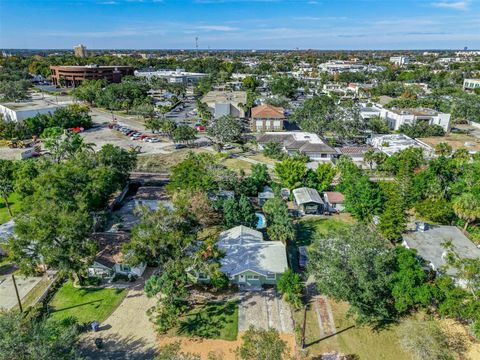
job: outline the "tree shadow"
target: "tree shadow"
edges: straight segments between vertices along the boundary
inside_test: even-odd
[[[115,360],[119,359],[142,360],[150,360],[154,359],[157,350],[154,346],[148,345],[145,340],[131,337],[122,337],[118,335],[109,335],[105,338],[103,338],[101,333],[91,333],[80,342],[80,354],[87,360]],[[100,337],[103,341],[103,345],[101,349],[98,349],[95,344],[95,339]]]
[[[186,319],[180,321],[178,328],[178,334],[182,335],[186,335],[204,338],[218,338],[221,334],[221,330],[225,328],[228,324],[233,323],[233,319],[230,316],[234,314],[236,306],[237,306],[235,302],[230,302],[226,303],[209,303],[196,310],[195,312],[187,315]]]
[[[66,310],[83,306],[91,304],[100,302],[100,303],[104,300],[102,299],[98,299],[100,300],[95,300],[71,306],[58,309],[54,308],[51,310],[53,310],[52,313]],[[95,306],[97,308],[101,305],[99,304]]]

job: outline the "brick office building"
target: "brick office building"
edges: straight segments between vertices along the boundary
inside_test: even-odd
[[[103,79],[111,83],[120,83],[122,76],[133,75],[135,70],[130,66],[106,66],[88,65],[86,66],[50,66],[53,75],[51,76],[53,84],[57,86],[63,85],[67,87],[75,87],[81,84],[82,81],[87,80],[96,80]]]

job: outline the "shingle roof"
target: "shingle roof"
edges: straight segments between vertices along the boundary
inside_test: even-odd
[[[284,113],[284,109],[280,107],[276,107],[272,105],[268,104],[264,104],[252,108],[251,110],[252,118],[272,118],[281,119],[285,118]]]
[[[447,252],[443,244],[451,241],[455,254],[461,258],[480,258],[480,250],[463,234],[461,230],[454,226],[434,226],[430,225],[428,229],[424,231],[417,231],[404,234],[403,239],[407,246],[417,250],[417,254],[424,259],[429,262],[434,266],[435,270],[439,270],[446,265],[445,256]],[[456,273],[456,269],[450,268],[445,272],[453,277]]]
[[[329,202],[333,204],[334,203],[343,203],[344,201],[344,196],[342,193],[338,192],[326,192],[324,193],[328,199]]]
[[[262,233],[250,228],[241,225],[225,231],[220,234],[217,244],[218,248],[225,252],[226,256],[221,259],[221,271],[230,276],[233,276],[248,270],[252,271],[265,276],[270,273],[282,273],[288,269],[285,246],[279,241],[264,241]]]
[[[308,203],[314,202],[315,203],[323,204],[323,202],[317,190],[311,188],[303,187],[302,188],[298,188],[294,190],[293,191],[293,195],[295,198],[295,200],[298,205]]]

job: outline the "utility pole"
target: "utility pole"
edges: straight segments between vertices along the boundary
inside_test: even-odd
[[[305,305],[304,308],[304,317],[303,322],[302,337],[301,344],[303,350],[305,347],[305,333],[306,327],[307,309],[307,305]]]
[[[199,36],[195,37],[195,41],[196,53],[197,58],[198,56],[198,37]]]
[[[19,294],[16,282],[14,275],[15,274],[12,274],[12,278],[15,290],[18,303],[19,307],[21,313],[23,313],[23,310],[20,297]]]

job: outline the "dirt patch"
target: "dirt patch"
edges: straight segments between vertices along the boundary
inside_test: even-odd
[[[480,359],[480,343],[474,341],[474,340],[469,334],[465,326],[452,319],[443,319],[438,321],[442,329],[446,334],[449,340],[449,348],[453,351],[458,354],[457,357],[459,359],[464,359],[475,360]]]
[[[180,337],[174,337],[164,336],[160,337],[160,346],[170,344],[176,342],[180,342],[182,351],[184,352],[188,352],[200,355],[202,360],[207,359],[210,352],[211,353],[222,356],[223,360],[236,360],[235,355],[235,351],[242,343],[241,338],[244,334],[240,332],[236,341],[215,340],[209,339],[191,339]],[[295,340],[293,335],[285,334],[280,334],[280,338],[286,342],[291,354],[294,354],[295,348]]]

